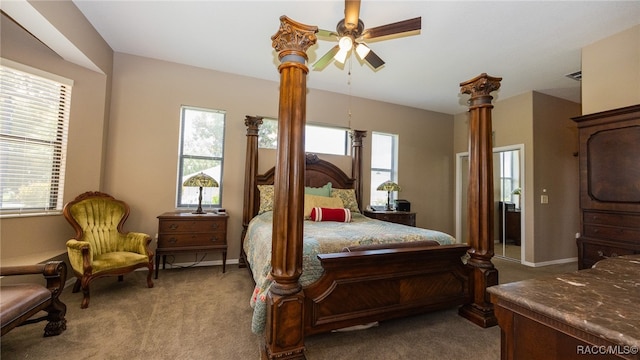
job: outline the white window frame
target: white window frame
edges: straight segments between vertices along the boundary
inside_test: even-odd
[[[189,177],[196,174],[201,171],[208,175],[213,177],[218,183],[220,187],[214,188],[203,188],[202,208],[220,208],[222,204],[223,183],[224,151],[226,116],[226,112],[222,110],[209,109],[191,106],[182,106],[180,113],[180,134],[179,157],[177,175],[177,188],[176,205],[177,209],[192,208],[198,207],[199,188],[195,187],[183,187],[183,182]],[[188,146],[184,143],[191,141],[185,136],[190,129],[188,125],[187,113],[194,115],[199,112],[211,116],[207,121],[222,121],[222,139],[218,140],[219,148],[217,154],[211,154],[208,150],[201,153],[186,153]],[[196,166],[189,174],[184,174],[185,168],[185,161],[192,161],[202,161],[202,166]],[[209,167],[202,167],[206,162],[213,163],[219,162],[219,166]],[[214,141],[212,138],[208,141]]]
[[[0,199],[0,217],[56,215],[62,213],[66,166],[68,133],[71,101],[72,80],[6,59],[0,59],[0,187],[2,191]]]
[[[377,187],[385,181],[390,180],[398,183],[398,135],[394,134],[378,132],[373,131],[371,138],[371,178],[370,205],[375,207],[386,208],[387,200],[387,191],[378,191]],[[378,162],[375,157],[377,152],[384,152],[389,158],[388,167],[374,166]],[[390,200],[392,207],[396,197],[396,192],[391,192],[390,196]],[[377,140],[381,137],[386,137],[388,143],[384,144]],[[380,174],[386,174],[383,176]]]

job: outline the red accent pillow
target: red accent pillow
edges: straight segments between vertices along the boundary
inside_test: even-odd
[[[314,207],[311,211],[310,217],[312,221],[318,222],[323,221],[350,222],[351,222],[351,210],[344,208],[326,208]]]

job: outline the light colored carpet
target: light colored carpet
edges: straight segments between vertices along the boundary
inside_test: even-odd
[[[182,269],[162,270],[152,289],[146,288],[145,273],[139,272],[126,276],[124,282],[118,283],[115,278],[102,278],[93,284],[90,307],[81,311],[80,307],[81,293],[72,294],[70,286],[63,291],[62,299],[67,305],[67,330],[57,337],[42,338],[44,322],[17,328],[1,338],[1,356],[3,360],[20,359],[259,359],[259,346],[261,337],[250,332],[251,314],[249,300],[252,290],[252,283],[246,270],[229,265],[224,275],[219,267],[199,267]],[[316,335],[305,339],[307,360],[332,359],[450,359],[471,358],[479,360],[500,358],[500,333],[498,327],[483,329],[458,316],[455,309],[385,322],[376,327],[367,330]],[[532,277],[575,270],[577,266],[572,264],[535,268],[528,268],[516,263],[495,259],[501,283]]]

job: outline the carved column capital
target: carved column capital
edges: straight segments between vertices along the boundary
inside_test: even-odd
[[[362,139],[367,136],[366,135],[366,131],[358,130],[353,130],[349,132],[352,142],[352,146],[362,146]]]
[[[289,60],[288,56],[300,57],[303,58],[302,65],[308,59],[306,52],[308,48],[316,43],[317,39],[315,34],[318,30],[318,26],[310,26],[299,23],[283,15],[280,18],[281,23],[278,32],[271,37],[272,41],[272,45],[275,50],[279,52],[279,59],[283,62]],[[293,58],[293,62],[301,62],[294,58]]]
[[[491,105],[491,101],[493,98],[490,93],[499,89],[502,78],[489,76],[485,72],[476,77],[467,81],[460,83],[461,90],[460,91],[461,94],[467,94],[471,95],[469,102],[470,108],[471,106],[486,105]]]
[[[247,115],[245,118],[245,125],[247,128],[247,136],[257,136],[258,134],[259,128],[261,124],[262,126],[263,121],[263,117],[257,116],[251,116]]]

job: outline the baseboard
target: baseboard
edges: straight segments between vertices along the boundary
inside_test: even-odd
[[[556,265],[569,263],[578,261],[578,257],[572,257],[574,258],[569,258],[553,260],[549,261],[539,262],[531,263],[533,262],[522,261],[521,264],[532,267],[540,267],[552,265]]]
[[[171,264],[167,263],[167,269],[171,269],[170,265],[171,266],[178,268],[192,267],[211,266],[222,266],[222,260],[215,260],[213,261],[188,262],[180,263],[173,263]],[[239,259],[227,259],[226,265],[233,264],[239,264]],[[143,270],[147,270],[145,269],[138,269],[135,271]],[[162,265],[159,265],[162,271]]]
[[[176,263],[169,265],[168,263],[167,269],[171,269],[171,266],[178,268],[196,267],[207,266],[222,266],[222,260],[216,260],[214,261],[203,261],[195,263],[190,262],[182,263]],[[66,288],[73,285],[76,280],[76,276],[71,276],[73,277],[67,279],[64,287]],[[226,265],[235,264],[235,265],[239,264],[239,259],[229,259],[226,261]],[[133,271],[148,271],[147,268],[139,268]],[[159,269],[162,270],[162,268]]]

